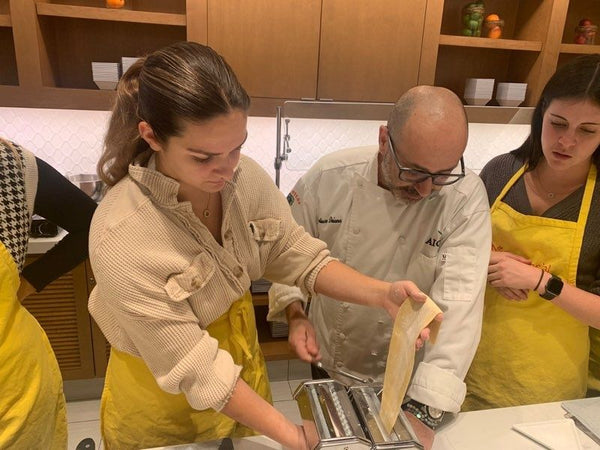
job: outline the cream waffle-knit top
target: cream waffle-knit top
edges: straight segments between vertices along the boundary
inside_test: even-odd
[[[153,169],[152,157],[147,166],[131,165],[127,176],[110,189],[95,213],[90,232],[90,258],[97,284],[90,296],[89,310],[111,344],[117,349],[143,358],[162,389],[170,393],[184,393],[192,407],[200,410],[210,408],[220,410],[229,400],[241,369],[204,329],[229,309],[230,305],[249,289],[250,281],[263,277],[281,283],[299,286],[306,294],[314,294],[314,283],[319,270],[332,260],[324,243],[312,237],[293,220],[285,198],[262,168],[250,158],[242,156],[233,178],[222,190],[222,245],[218,244],[209,231],[194,214],[190,203],[177,201],[178,182]]]

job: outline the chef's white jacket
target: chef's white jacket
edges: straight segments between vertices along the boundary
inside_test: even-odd
[[[414,372],[407,394],[410,398],[445,411],[458,412],[465,396],[466,388],[463,380],[476,351],[480,336],[484,295],[491,244],[491,226],[487,194],[479,177],[470,171],[458,182],[413,204],[398,199],[377,184],[377,146],[341,150],[324,156],[300,179],[288,197],[294,218],[313,235],[327,243],[332,255],[359,271],[376,278],[391,281],[412,280],[437,303],[445,315],[436,344],[427,343],[416,355]],[[310,303],[309,317],[316,330],[324,365],[349,371],[364,377],[370,376],[382,382],[393,322],[385,311],[337,301],[319,294]],[[303,297],[298,289],[275,284],[270,291],[270,320],[280,320],[285,306]],[[348,385],[350,379],[337,377]]]

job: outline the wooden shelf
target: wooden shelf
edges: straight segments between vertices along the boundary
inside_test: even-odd
[[[79,89],[46,87],[31,89],[26,89],[15,86],[4,86],[0,85],[0,98],[2,98],[2,106],[15,107],[61,108],[68,109],[99,110],[111,110],[117,92],[109,90]]]
[[[252,293],[253,303],[256,306],[268,306],[269,303],[268,298],[268,294],[266,293]]]
[[[186,14],[180,14],[121,9],[116,9],[68,5],[37,2],[36,5],[37,14],[41,16],[48,16],[96,20],[115,21],[151,24],[181,26],[186,26]]]
[[[256,319],[256,324],[258,332],[258,338],[260,346],[266,360],[273,360],[296,359],[297,357],[295,353],[290,348],[286,337],[278,338],[271,337],[269,326],[266,317],[267,309],[264,305],[255,307]]]
[[[259,341],[260,345],[262,351],[266,361],[296,359],[298,358],[296,354],[292,352],[287,341],[287,338],[271,338],[274,340],[268,342],[264,341]]]
[[[560,53],[581,54],[589,54],[600,53],[600,45],[593,45],[571,44],[564,44],[564,43],[560,45]]]
[[[0,27],[12,27],[12,23],[11,18],[9,14],[0,14]]]
[[[484,48],[504,50],[531,51],[541,51],[542,47],[542,41],[531,41],[507,39],[493,39],[477,37],[460,36],[452,35],[446,35],[442,34],[439,38],[439,45],[448,46],[478,48]]]

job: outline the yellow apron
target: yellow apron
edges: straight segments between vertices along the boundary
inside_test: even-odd
[[[486,291],[481,342],[466,378],[467,396],[462,410],[470,410],[557,401],[585,397],[589,355],[588,327],[549,301],[542,299],[535,291],[530,291],[527,300],[519,302],[506,299],[488,284]],[[532,264],[560,277],[569,284],[575,285],[580,251],[596,178],[596,167],[591,165],[577,222],[525,215],[514,210],[502,201],[507,192],[525,171],[525,166],[515,174],[503,189],[491,208],[493,250],[511,252],[530,259]]]
[[[18,269],[8,250],[0,242],[0,449],[23,450],[46,450],[50,449],[63,450],[67,448],[67,428],[65,402],[62,389],[62,380],[57,361],[45,333],[37,321],[19,302],[16,295],[19,285]]]
[[[103,442],[107,450],[126,450],[206,441],[227,437],[242,437],[256,433],[213,409],[199,411],[192,408],[183,394],[172,395],[161,390],[152,374],[142,359],[112,348],[107,370],[101,408]],[[208,333],[219,342],[219,347],[232,355],[234,362],[242,367],[241,378],[262,397],[271,403],[271,393],[263,355],[259,346],[251,294],[247,292],[231,306],[229,310],[207,327]]]

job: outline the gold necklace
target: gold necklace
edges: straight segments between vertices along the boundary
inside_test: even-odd
[[[211,213],[209,209],[211,194],[212,193],[209,193],[208,198],[207,204],[205,209],[203,211],[203,216],[206,218],[210,217]]]
[[[569,189],[562,192],[551,192],[546,188],[542,182],[538,172],[534,170],[530,173],[532,173],[532,179],[535,172],[536,182],[541,188],[548,198],[552,200],[557,196],[562,196],[573,192],[582,186],[584,183],[577,184],[574,189]],[[533,188],[537,191],[537,189]]]

